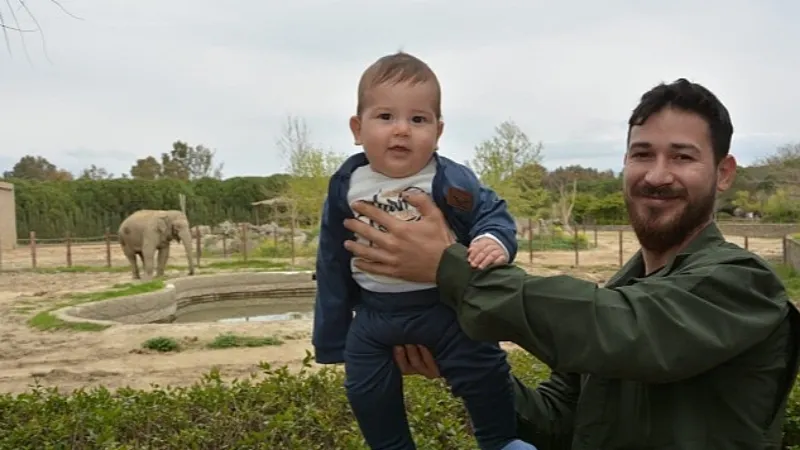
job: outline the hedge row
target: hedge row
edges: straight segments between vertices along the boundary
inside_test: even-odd
[[[67,396],[53,389],[36,388],[19,396],[5,395],[0,398],[0,449],[121,449],[146,448],[151,450],[170,449],[366,449],[343,392],[341,371],[328,369],[291,374],[284,368],[274,370],[264,365],[265,377],[241,380],[224,383],[214,371],[192,386],[184,388],[156,387],[151,390],[120,389],[115,394],[105,389],[79,390]],[[476,449],[475,441],[469,436],[467,418],[462,404],[451,396],[442,382],[434,382],[411,376],[406,381],[406,398],[412,432],[420,449]],[[547,368],[522,351],[512,351],[509,356],[515,374],[533,386],[549,375]],[[788,409],[789,417],[785,427],[786,449],[800,444],[800,394],[796,388]]]
[[[19,239],[27,239],[30,231],[35,231],[38,239],[64,238],[66,231],[77,237],[91,237],[102,236],[108,227],[115,233],[122,220],[134,211],[141,209],[180,209],[180,193],[185,195],[190,222],[200,224],[216,224],[226,220],[255,222],[255,214],[252,202],[274,197],[285,191],[288,179],[286,175],[275,175],[267,177],[239,177],[222,180],[208,178],[192,181],[171,179],[149,180],[116,179],[106,180],[34,181],[12,179],[4,180],[15,184],[17,230]]]

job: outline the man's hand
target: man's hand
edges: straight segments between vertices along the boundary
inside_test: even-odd
[[[473,267],[481,270],[492,265],[498,265],[508,262],[505,250],[500,244],[493,239],[488,237],[482,237],[473,241],[468,249],[468,260]]]
[[[394,360],[403,375],[421,375],[432,380],[441,376],[437,365],[431,353],[426,347],[419,345],[400,345],[394,347]]]
[[[345,242],[345,248],[358,258],[354,261],[354,265],[365,272],[418,282],[435,282],[439,263],[443,253],[455,240],[441,212],[426,193],[408,193],[403,195],[409,203],[416,207],[421,216],[420,220],[413,222],[402,221],[371,205],[359,201],[352,206],[355,211],[383,227],[384,232],[356,219],[347,219],[344,223],[345,227],[368,241],[372,242],[372,246],[349,240]]]

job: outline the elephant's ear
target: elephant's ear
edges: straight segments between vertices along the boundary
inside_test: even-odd
[[[165,235],[170,233],[170,227],[168,219],[165,217],[160,217],[157,219],[156,226],[158,231],[161,235]]]

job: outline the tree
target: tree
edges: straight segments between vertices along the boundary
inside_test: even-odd
[[[495,128],[495,134],[491,139],[481,142],[475,149],[475,156],[471,165],[483,182],[490,185],[512,177],[519,168],[528,164],[540,163],[542,143],[533,144],[525,133],[512,121],[505,121]]]
[[[111,179],[113,178],[113,174],[111,174],[104,168],[99,168],[93,163],[89,168],[85,168],[79,178],[82,179],[96,180]]]
[[[193,147],[182,141],[175,141],[170,154],[163,153],[161,165],[162,169],[162,176],[170,178],[174,178],[188,180],[193,180],[203,178],[211,178],[222,179],[222,172],[223,164],[214,167],[214,159],[216,152],[202,145],[198,145]]]
[[[162,153],[160,161],[151,156],[137,160],[135,165],[130,168],[131,178],[152,180],[163,178],[168,178],[184,180],[194,180],[204,178],[222,179],[222,172],[223,164],[214,167],[214,159],[216,152],[202,145],[193,147],[182,141],[175,141],[172,146],[172,150],[168,153]]]
[[[130,174],[133,179],[148,180],[153,180],[161,178],[162,174],[162,168],[160,163],[152,156],[148,156],[148,157],[137,160],[135,165],[131,167]]]
[[[525,133],[512,121],[505,121],[495,128],[495,136],[476,145],[475,156],[470,165],[482,181],[496,191],[498,195],[506,200],[512,214],[523,216],[535,216],[547,200],[547,192],[542,186],[542,180],[547,171],[540,165],[542,144],[533,144]]]
[[[0,3],[0,31],[2,31],[8,52],[12,54],[9,31],[14,32],[19,34],[26,57],[28,57],[27,48],[25,38],[26,34],[34,33],[38,32],[42,38],[42,45],[46,55],[46,46],[44,40],[44,33],[38,21],[29,6],[29,2],[24,0],[6,0],[4,3]],[[83,20],[71,13],[61,4],[59,0],[50,0],[49,3],[56,6],[65,14],[77,20]],[[26,19],[30,20],[31,24],[21,24],[20,19]],[[11,20],[10,24],[7,19]]]
[[[59,168],[43,157],[39,156],[26,155],[21,158],[13,167],[11,171],[4,171],[3,178],[15,178],[38,181],[70,180],[74,178],[70,172]]]
[[[287,171],[291,176],[289,182],[287,196],[294,200],[299,218],[306,222],[316,222],[319,218],[319,211],[327,193],[327,189],[330,177],[342,163],[345,159],[344,155],[322,150],[312,144],[308,128],[304,120],[296,117],[288,116],[286,122],[283,127],[281,136],[277,141],[277,145],[283,155],[288,161]]]

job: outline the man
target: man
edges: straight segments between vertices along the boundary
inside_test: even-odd
[[[362,270],[418,282],[436,282],[441,290],[441,301],[455,309],[464,331],[473,339],[513,341],[554,369],[550,379],[531,390],[516,379],[517,417],[522,437],[543,450],[653,449],[688,450],[735,449],[780,449],[786,399],[797,373],[798,314],[773,270],[759,257],[724,240],[712,217],[716,194],[731,187],[737,164],[729,152],[733,128],[726,108],[709,90],[682,78],[670,84],[662,84],[645,93],[630,117],[627,148],[624,160],[624,193],[631,223],[642,248],[602,289],[591,282],[566,276],[539,277],[510,265],[479,270],[471,268],[465,247],[454,242],[438,209],[425,197],[409,197],[424,217],[417,223],[402,223],[367,205],[356,205],[357,210],[385,227],[385,234],[348,218],[345,227],[373,242],[373,248],[346,241],[346,249],[367,261],[357,263]],[[402,372],[439,376],[428,350],[410,347],[396,351],[396,362]]]

